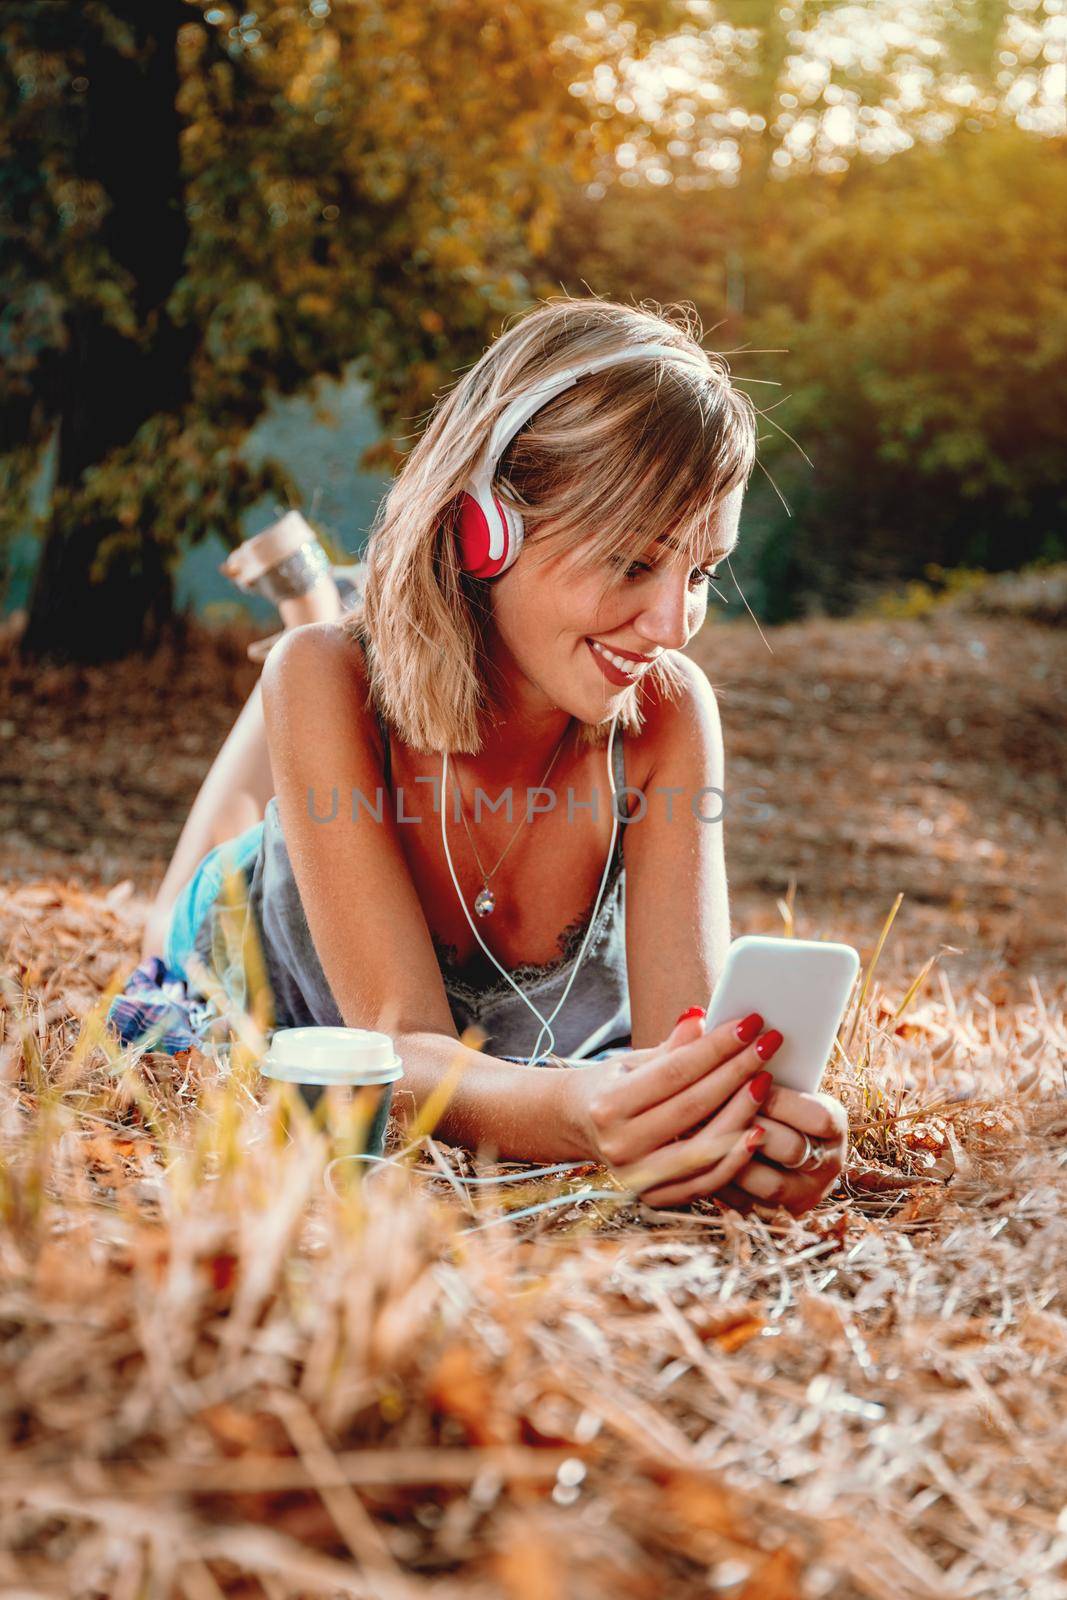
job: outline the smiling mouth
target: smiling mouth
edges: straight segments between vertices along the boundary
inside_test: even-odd
[[[623,656],[604,645],[599,641],[587,636],[585,640],[610,681],[633,682],[643,675],[653,663],[654,658],[635,660]]]

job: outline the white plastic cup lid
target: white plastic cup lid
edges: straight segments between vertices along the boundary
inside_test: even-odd
[[[264,1076],[281,1081],[322,1085],[336,1084],[353,1085],[389,1083],[404,1075],[390,1035],[365,1029],[325,1026],[310,1026],[275,1030],[260,1069]]]

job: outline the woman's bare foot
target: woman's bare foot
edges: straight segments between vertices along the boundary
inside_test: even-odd
[[[344,608],[325,553],[313,530],[298,511],[290,511],[277,522],[231,551],[219,569],[243,590],[259,594],[277,604],[285,629],[309,622],[333,620],[342,614]]]

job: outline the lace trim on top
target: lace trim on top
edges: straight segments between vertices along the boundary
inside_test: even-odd
[[[446,993],[466,1003],[469,1008],[484,1007],[486,1001],[512,992],[509,984],[491,963],[479,945],[465,963],[459,963],[457,946],[442,943],[431,931],[431,938],[443,976]],[[589,925],[595,898],[588,908],[564,928],[557,940],[561,955],[543,964],[525,963],[505,969],[519,986],[539,984],[568,967],[576,958]],[[587,950],[587,957],[597,949],[607,930],[605,925],[617,906],[616,891],[624,868],[622,850],[624,826],[621,822],[615,852],[597,919]]]

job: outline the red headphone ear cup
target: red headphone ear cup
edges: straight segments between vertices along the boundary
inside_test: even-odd
[[[458,557],[462,569],[474,575],[480,575],[479,569],[487,563],[490,543],[490,530],[482,508],[473,496],[464,492],[461,498],[455,533]]]
[[[496,576],[512,564],[521,545],[521,536],[516,540],[513,522],[496,496],[491,496],[499,524],[498,532],[503,546],[500,556],[491,556],[491,533],[490,526],[482,507],[474,496],[463,492],[456,528],[457,551],[462,568],[473,576],[484,579]]]

